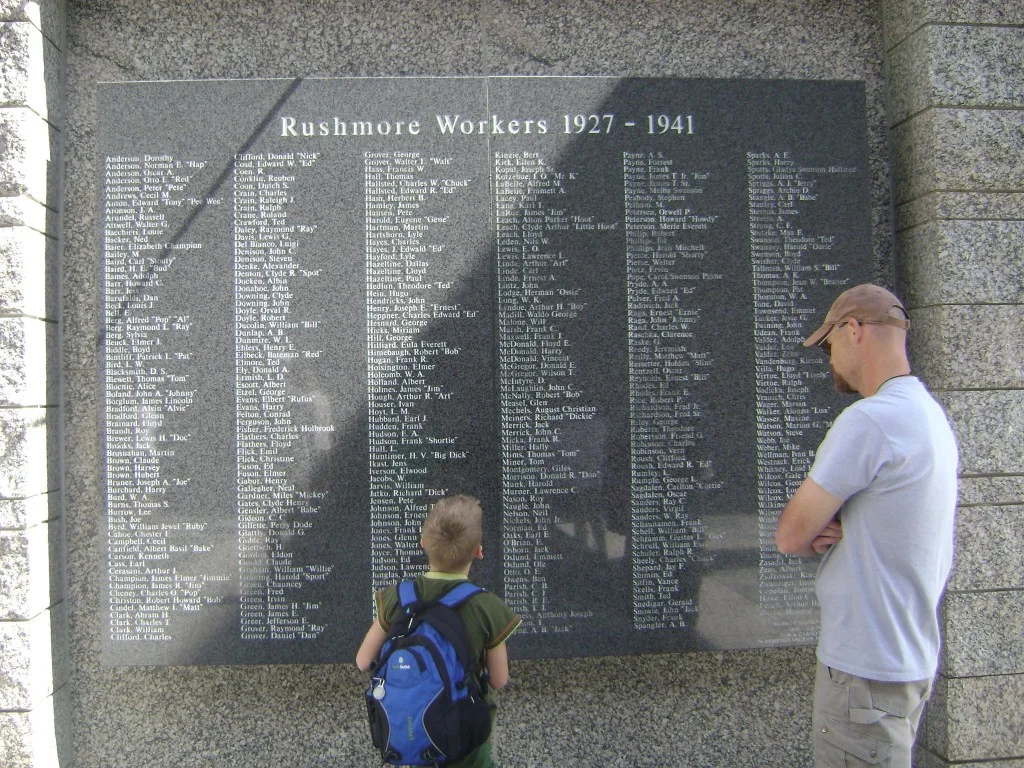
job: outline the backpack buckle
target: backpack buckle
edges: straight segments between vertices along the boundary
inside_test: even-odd
[[[380,678],[374,678],[372,686],[371,696],[378,701],[383,699],[385,695],[385,681]]]
[[[425,750],[421,755],[421,759],[435,764],[439,759],[443,757],[442,753],[432,747]]]

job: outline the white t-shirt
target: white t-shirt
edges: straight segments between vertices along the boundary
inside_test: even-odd
[[[915,376],[901,376],[886,381],[873,396],[860,400],[840,413],[819,448],[809,476],[826,490],[845,501],[839,513],[844,537],[827,552],[819,567],[815,589],[821,606],[821,626],[817,654],[822,663],[852,674],[879,681],[898,682],[930,678],[936,672],[939,646],[937,607],[951,567],[957,483],[958,452],[955,438],[942,408]]]

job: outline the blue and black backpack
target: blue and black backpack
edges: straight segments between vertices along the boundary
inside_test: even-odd
[[[366,698],[372,740],[385,762],[394,765],[422,765],[443,766],[466,755],[486,741],[491,731],[490,711],[483,695],[486,684],[485,670],[480,670],[478,660],[471,658],[465,627],[454,609],[484,589],[469,582],[461,582],[435,601],[421,601],[415,580],[404,580],[397,587],[402,612],[392,624],[375,665]]]

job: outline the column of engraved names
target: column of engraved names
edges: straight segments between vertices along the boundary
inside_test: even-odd
[[[713,358],[696,340],[701,318],[702,294],[717,287],[723,276],[707,266],[709,254],[705,237],[718,215],[703,211],[708,173],[680,170],[672,159],[658,153],[623,152],[630,371],[632,561],[634,626],[638,629],[685,628],[698,608],[692,571],[705,559],[698,493],[718,486],[700,478],[711,475],[713,459],[701,453],[703,430],[702,398]]]
[[[419,544],[420,528],[427,503],[448,493],[449,489],[430,486],[428,472],[448,462],[463,462],[468,456],[457,435],[446,433],[441,419],[429,420],[428,407],[458,407],[453,391],[437,383],[437,373],[447,359],[459,355],[460,347],[434,335],[427,336],[428,328],[452,329],[452,324],[476,322],[477,311],[448,301],[454,284],[445,278],[441,264],[448,255],[445,232],[450,220],[443,207],[453,204],[468,186],[468,180],[446,177],[453,159],[408,151],[368,152],[364,158],[365,192],[365,243],[367,299],[367,352],[372,586],[376,591],[408,575],[421,555]]]
[[[191,479],[165,467],[167,462],[188,453],[187,413],[193,404],[194,390],[189,388],[187,340],[191,328],[188,315],[162,309],[162,286],[183,251],[202,248],[201,243],[169,243],[169,216],[187,204],[186,188],[205,163],[166,155],[108,156],[104,164],[105,417],[106,427],[109,640],[166,642],[174,638],[176,616],[200,609],[204,582],[227,580],[211,572],[205,577],[191,574],[181,561],[211,548],[195,543],[205,524],[179,520],[175,503]]]
[[[807,369],[806,352],[802,352],[803,320],[815,311],[808,297],[818,255],[831,249],[834,235],[806,233],[800,219],[818,198],[817,182],[799,166],[790,152],[751,152],[747,154],[748,197],[753,285],[755,349],[757,480],[760,564],[759,571],[761,611],[776,618],[781,638],[790,641],[812,641],[815,632],[813,571],[799,560],[779,555],[774,544],[774,529],[779,511],[810,469],[813,448],[804,437],[815,415],[809,402],[809,376],[825,374],[819,361],[816,374]]]
[[[297,488],[293,478],[296,442],[311,437],[306,433],[334,429],[334,425],[303,421],[312,396],[289,394],[289,378],[298,366],[315,361],[320,350],[301,347],[297,336],[316,332],[319,321],[295,315],[296,296],[306,281],[319,279],[320,270],[307,268],[296,251],[315,227],[292,221],[289,209],[303,174],[318,158],[317,153],[280,153],[262,152],[235,156],[232,181],[235,309],[238,554],[240,594],[240,635],[243,640],[314,640],[326,627],[317,621],[320,603],[304,599],[305,584],[324,580],[332,565],[298,562],[289,544],[293,537],[311,534],[323,494]]]
[[[600,482],[601,469],[585,451],[598,413],[574,378],[577,369],[569,351],[580,342],[572,337],[567,325],[579,318],[586,305],[572,276],[585,267],[586,254],[559,249],[557,241],[569,242],[570,234],[617,228],[587,215],[572,215],[558,205],[580,188],[575,174],[552,167],[539,152],[495,152],[494,170],[497,247],[501,430],[502,434],[502,540],[504,598],[523,618],[524,631],[534,633],[569,632],[573,623],[590,619],[588,611],[564,610],[552,602],[546,567],[562,557],[548,546],[554,525],[577,536],[601,534],[583,531],[581,522],[565,516],[575,495]]]

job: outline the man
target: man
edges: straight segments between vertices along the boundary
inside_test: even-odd
[[[782,553],[803,556],[824,555],[817,574],[816,591],[821,610],[813,715],[815,768],[873,765],[909,767],[917,728],[937,668],[939,641],[937,606],[951,566],[958,449],[945,414],[920,381],[911,375],[906,352],[906,333],[911,321],[898,298],[876,285],[860,285],[843,292],[829,310],[824,323],[804,341],[804,346],[819,346],[829,355],[835,388],[842,393],[858,393],[864,398],[842,411],[818,448],[810,473],[782,511],[775,537]]]

